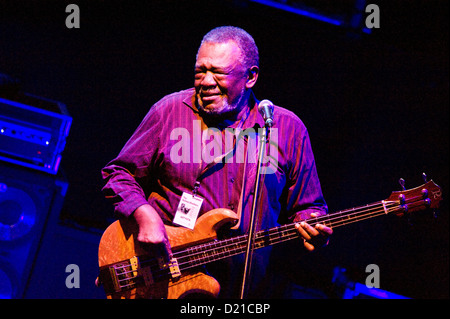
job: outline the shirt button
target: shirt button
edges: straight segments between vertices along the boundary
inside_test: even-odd
[[[229,204],[229,208],[232,210],[234,210],[234,204],[230,203]]]
[[[236,178],[231,178],[230,182],[231,180],[231,183],[234,183],[235,179]]]

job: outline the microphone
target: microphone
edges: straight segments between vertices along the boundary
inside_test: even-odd
[[[265,126],[268,127],[272,127],[273,123],[274,125],[273,118],[274,106],[272,102],[270,100],[264,99],[266,100],[263,100],[259,103],[258,108],[259,113],[263,116],[265,122]]]

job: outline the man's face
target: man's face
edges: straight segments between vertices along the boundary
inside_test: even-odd
[[[214,115],[220,115],[236,109],[240,108],[246,90],[248,78],[248,73],[241,62],[241,51],[237,45],[232,41],[224,43],[204,43],[199,49],[195,66],[195,80],[194,84],[196,91],[196,99],[199,107],[209,114]]]

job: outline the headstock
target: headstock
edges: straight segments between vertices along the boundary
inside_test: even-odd
[[[403,189],[402,191],[396,191],[392,192],[389,198],[383,201],[391,206],[388,210],[400,216],[410,213],[423,210],[430,209],[434,210],[438,209],[442,198],[442,192],[440,187],[431,180],[420,186],[415,188],[406,190],[404,187],[404,179],[399,179]],[[427,175],[423,174],[425,181]]]

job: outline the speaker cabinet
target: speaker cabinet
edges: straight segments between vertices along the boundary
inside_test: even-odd
[[[61,209],[68,185],[61,173],[55,176],[0,162],[0,298],[22,298],[32,271],[43,236],[50,216],[59,214]]]

